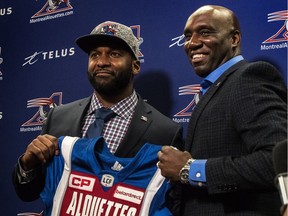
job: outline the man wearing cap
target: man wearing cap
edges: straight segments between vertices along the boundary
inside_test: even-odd
[[[36,200],[43,189],[45,182],[45,169],[48,163],[54,156],[59,154],[58,145],[58,137],[63,136],[91,137],[96,136],[94,129],[90,127],[96,119],[95,114],[101,109],[108,110],[112,112],[110,119],[105,122],[103,130],[101,134],[104,138],[111,153],[119,157],[133,157],[146,142],[162,145],[171,145],[181,148],[182,142],[182,127],[171,120],[162,114],[150,105],[143,101],[140,96],[136,93],[133,86],[134,76],[140,72],[140,62],[138,58],[139,48],[139,44],[137,39],[130,28],[119,23],[108,21],[97,25],[89,35],[81,36],[76,41],[77,45],[89,55],[88,68],[88,78],[94,89],[92,96],[82,99],[73,102],[62,106],[56,107],[50,111],[42,130],[41,134],[30,143],[25,152],[19,159],[13,171],[13,183],[18,196],[24,201],[31,201]]]

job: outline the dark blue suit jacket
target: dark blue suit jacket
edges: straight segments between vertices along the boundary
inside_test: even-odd
[[[190,152],[195,159],[207,159],[206,170],[207,186],[200,188],[188,186],[184,188],[183,202],[184,208],[183,216],[193,215],[198,216],[205,215],[279,215],[280,203],[279,195],[274,185],[275,174],[272,162],[272,150],[275,144],[287,137],[287,87],[280,74],[274,66],[264,62],[247,63],[243,60],[224,72],[199,101],[193,111],[187,133],[185,149]]]

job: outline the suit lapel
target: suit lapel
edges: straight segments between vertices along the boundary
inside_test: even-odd
[[[81,113],[81,115],[74,115],[76,116],[75,123],[76,127],[75,128],[75,133],[80,137],[83,135],[81,134],[82,128],[83,125],[82,125],[84,117],[86,114],[89,107],[89,106],[91,99],[92,95],[91,97],[86,98],[83,100],[81,100],[76,108],[75,113]]]
[[[148,128],[152,122],[151,114],[151,110],[149,110],[145,104],[145,102],[141,99],[139,95],[138,94],[139,99],[137,104],[130,124],[127,132],[125,136],[117,149],[118,150],[114,153],[119,157],[130,157],[130,156],[135,154],[142,146],[142,142],[140,142],[142,139],[143,135]]]
[[[194,135],[195,130],[200,116],[203,111],[208,104],[211,99],[222,85],[224,85],[225,82],[229,76],[231,74],[237,70],[240,67],[245,64],[246,64],[246,60],[242,60],[231,67],[226,71],[211,85],[209,89],[196,105],[191,115],[188,127],[186,140],[185,143],[185,150],[190,151],[191,151]]]
[[[72,114],[70,115],[69,116],[69,120],[68,118],[66,123],[65,123],[67,126],[67,121],[70,127],[68,131],[67,129],[67,134],[69,134],[71,136],[76,136],[80,137],[83,135],[81,134],[82,128],[82,122],[85,115],[89,106],[91,99],[91,97],[87,97],[79,101],[77,105],[70,108],[69,111]]]

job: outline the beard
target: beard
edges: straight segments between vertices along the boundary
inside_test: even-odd
[[[107,71],[110,75],[106,77],[98,77],[96,76],[97,72],[97,71],[92,73],[88,72],[88,77],[89,81],[94,89],[94,90],[100,94],[106,95],[106,96],[118,94],[128,87],[130,82],[133,80],[132,67],[131,67],[119,72],[113,71]]]

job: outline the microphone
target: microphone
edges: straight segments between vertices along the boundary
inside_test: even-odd
[[[274,148],[272,153],[274,166],[276,173],[275,183],[280,193],[282,204],[284,207],[288,205],[288,186],[287,167],[287,139],[277,143]]]

